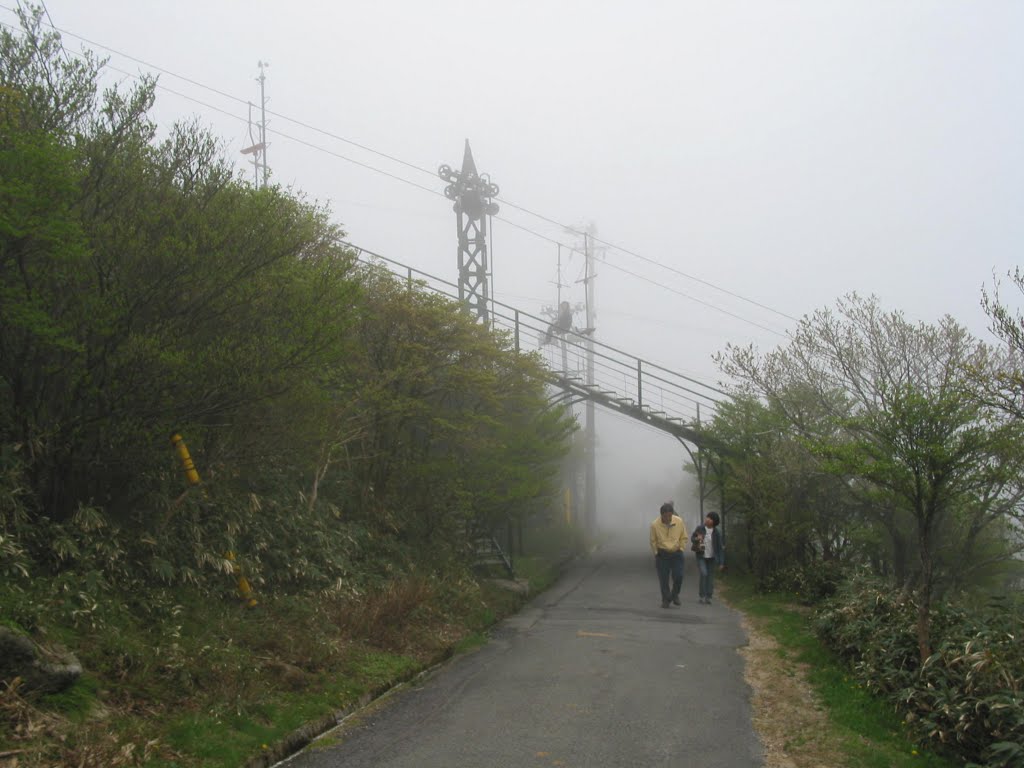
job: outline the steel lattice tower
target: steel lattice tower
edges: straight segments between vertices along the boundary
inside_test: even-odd
[[[457,172],[447,165],[442,165],[438,172],[439,177],[448,183],[445,192],[446,197],[454,202],[453,208],[457,216],[458,240],[459,300],[482,322],[487,323],[489,294],[488,285],[489,266],[486,238],[487,230],[486,219],[498,212],[498,205],[491,200],[500,192],[498,186],[492,183],[488,175],[477,173],[468,139],[465,144],[464,158],[461,171]]]

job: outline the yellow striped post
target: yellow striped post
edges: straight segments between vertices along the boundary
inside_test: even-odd
[[[190,485],[198,485],[200,482],[200,477],[195,467],[189,452],[180,434],[174,433],[171,437],[171,443],[177,454],[182,465],[187,480]]]

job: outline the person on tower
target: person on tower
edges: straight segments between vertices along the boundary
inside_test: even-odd
[[[562,301],[560,304],[558,314],[555,320],[549,326],[542,340],[542,345],[552,343],[555,334],[562,336],[572,329],[572,310],[568,301]]]

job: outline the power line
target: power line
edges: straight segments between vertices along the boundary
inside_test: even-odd
[[[42,8],[51,26],[55,29],[56,28],[51,15],[46,5],[45,0],[40,0]],[[64,48],[62,40],[61,43],[61,49],[64,55],[66,61],[70,66],[71,61],[67,51]]]
[[[412,186],[424,191],[443,198],[443,193],[371,165],[300,138],[275,129],[267,128],[267,132],[298,144],[323,153]],[[238,115],[218,106],[158,83],[155,86],[161,90],[198,105],[241,122],[248,122],[248,118]],[[105,68],[131,78],[138,78],[138,75],[123,70],[108,63]],[[0,25],[18,31],[17,27],[1,21]],[[79,39],[94,45],[96,44],[84,38]],[[215,89],[208,88],[213,92],[221,93]],[[10,9],[0,5],[0,8]],[[530,230],[520,227],[526,231]],[[187,81],[187,78],[180,78]]]
[[[605,265],[618,270],[638,279],[656,286],[687,299],[708,307],[733,318],[754,326],[779,337],[786,338],[786,334],[736,314],[710,303],[658,282],[654,279],[646,277],[625,268],[606,261]]]
[[[248,101],[221,90],[72,32],[56,26],[46,12],[51,28],[63,35],[67,35],[99,48],[238,103],[248,105]],[[588,235],[596,242],[765,310],[796,322],[798,318],[741,295],[626,248],[592,235]],[[278,130],[267,129],[267,132],[409,185],[437,196],[444,197],[443,193],[439,191],[321,146]],[[727,310],[613,263],[605,261],[606,265],[638,279],[777,336],[785,338],[786,334]],[[423,167],[272,110],[266,110],[268,114],[325,136],[353,146],[422,173],[435,177],[433,172]],[[584,235],[581,231],[503,198],[495,198],[505,205],[578,235]],[[501,216],[495,216],[503,223],[546,241],[566,248],[571,252],[582,253],[578,249]],[[226,110],[157,83],[157,88],[240,121],[247,120]],[[130,77],[138,77],[108,64],[107,68]],[[0,5],[5,10],[16,12],[6,5]],[[0,22],[3,26],[14,27]]]
[[[248,101],[208,85],[158,66],[70,31],[54,26],[51,21],[50,26],[59,33],[70,36],[94,46],[233,101],[247,105]],[[444,197],[443,193],[376,167],[275,129],[267,129],[270,133],[354,164],[438,196]],[[268,114],[343,142],[437,178],[434,172],[340,136],[268,109]],[[246,119],[227,110],[158,83],[158,88],[181,98],[245,123]],[[579,252],[575,248],[536,231],[501,217],[495,217],[500,221],[549,242]],[[108,64],[104,67],[132,78],[138,76]],[[15,26],[0,22],[15,31],[20,31]],[[9,6],[0,5],[3,9],[14,12]]]
[[[250,101],[149,62],[73,32],[57,27],[50,18],[50,26],[59,33],[73,37],[88,44],[102,49],[148,68],[203,89],[240,104],[247,105]],[[351,145],[399,164],[434,177],[436,172],[365,145],[283,114],[268,109],[266,114],[279,118],[328,137]],[[1,4],[0,7],[11,12],[16,12],[11,8]]]
[[[798,323],[798,318],[746,297],[707,281],[667,265],[623,247],[602,239],[594,235],[588,235],[596,242],[676,274],[704,285],[738,299]],[[495,199],[508,206],[579,235],[583,233],[569,226],[500,197]]]

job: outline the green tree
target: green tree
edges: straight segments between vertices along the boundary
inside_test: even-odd
[[[452,302],[356,262],[327,211],[277,186],[255,190],[235,174],[216,139],[190,122],[174,126],[161,142],[149,117],[155,83],[147,80],[131,91],[96,92],[98,60],[66,65],[57,36],[43,31],[38,11],[23,15],[23,36],[0,31],[0,478],[0,566],[18,571],[27,550],[8,534],[11,519],[30,535],[36,560],[60,571],[79,564],[97,577],[139,578],[139,570],[167,581],[203,582],[203,571],[232,571],[224,553],[235,551],[252,579],[267,585],[331,585],[352,572],[352,562],[381,546],[385,566],[397,552],[443,551],[463,520],[515,520],[545,506],[571,426],[559,411],[547,411],[540,364],[468,317]],[[205,483],[201,493],[188,493],[167,441],[171,431],[183,432]]]
[[[360,350],[349,369],[359,409],[363,412],[360,471],[364,488],[369,489],[368,510],[379,525],[419,540],[449,541],[469,521],[486,521],[489,525],[526,513],[551,496],[559,458],[565,453],[570,426],[559,411],[545,412],[543,376],[537,361],[513,351],[507,339],[495,336],[446,298],[410,288],[381,268],[372,268],[363,275],[368,301],[359,326]]]
[[[786,395],[790,406],[788,414],[750,394],[736,394],[732,400],[721,404],[704,432],[712,444],[720,447],[712,462],[717,482],[725,482],[725,496],[728,500],[729,538],[733,564],[743,564],[752,571],[761,587],[784,586],[794,571],[820,561],[838,561],[850,557],[863,543],[858,537],[858,509],[843,480],[821,470],[819,460],[811,453],[790,419],[797,414],[807,430],[813,401],[794,392]],[[736,561],[736,556],[745,556],[745,563]]]
[[[25,17],[25,36],[4,32],[0,40],[5,140],[2,147],[4,215],[0,232],[0,294],[4,299],[0,367],[4,441],[22,446],[39,507],[56,520],[68,519],[83,500],[98,503],[115,512],[132,509],[157,470],[167,464],[169,431],[187,429],[208,449],[207,459],[242,461],[243,429],[209,431],[209,425],[228,423],[301,385],[340,346],[355,284],[346,277],[352,262],[339,244],[341,233],[323,211],[275,188],[257,191],[236,179],[213,138],[192,124],[175,125],[166,141],[154,143],[155,128],[145,115],[153,102],[153,82],[147,81],[129,93],[95,94],[97,61],[63,65],[57,37],[39,32],[37,17]]]
[[[836,312],[821,310],[801,321],[789,345],[761,357],[752,349],[731,348],[719,359],[725,371],[756,388],[766,398],[787,412],[786,390],[796,387],[815,395],[819,406],[830,415],[827,430],[805,434],[826,468],[860,488],[873,505],[887,507],[896,515],[907,515],[912,520],[918,567],[902,586],[915,588],[918,605],[918,645],[922,662],[931,652],[930,625],[931,603],[942,575],[937,568],[943,533],[957,517],[983,529],[995,520],[1021,515],[1015,494],[1004,493],[1021,473],[1021,425],[981,401],[968,371],[991,371],[1000,364],[996,353],[947,316],[936,325],[911,324],[898,312],[883,312],[876,301],[852,296],[839,302]],[[1000,500],[983,510],[977,503],[986,497]],[[960,549],[959,556],[970,558],[976,553]]]

